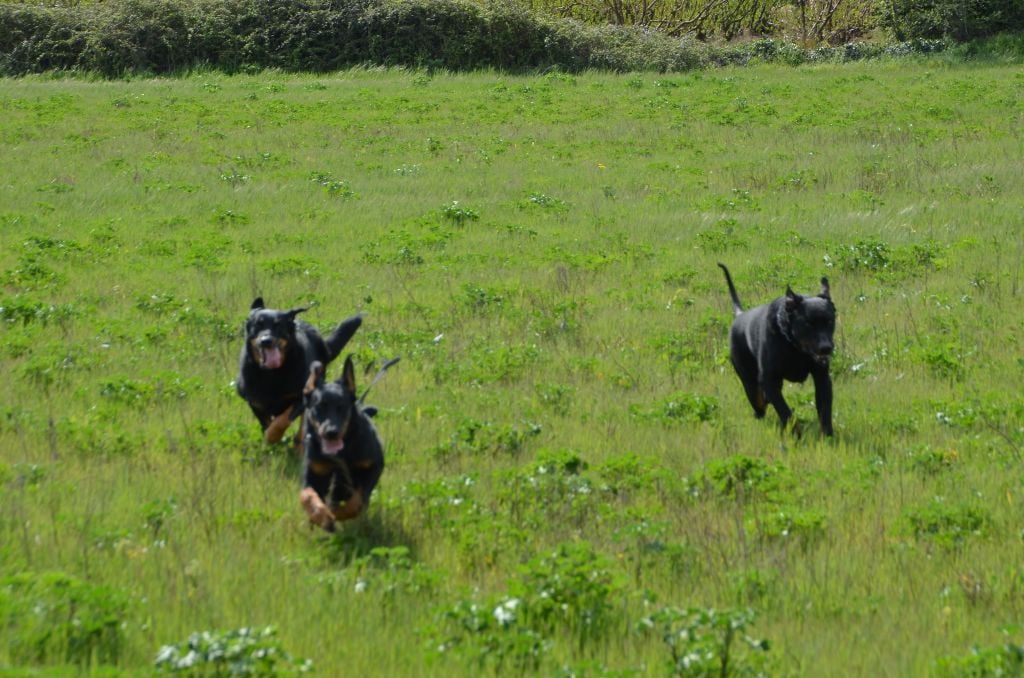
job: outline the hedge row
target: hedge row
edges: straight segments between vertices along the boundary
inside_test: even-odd
[[[753,59],[794,63],[882,56],[887,49],[915,52],[934,51],[941,43],[905,43],[895,48],[849,48],[812,52],[784,42],[765,40],[717,50],[690,38],[678,39],[642,29],[614,26],[588,27],[574,21],[539,18],[511,5],[484,7],[462,0],[112,0],[73,8],[0,3],[0,76],[62,70],[95,73],[108,77],[141,74],[163,75],[201,68],[235,72],[274,68],[288,71],[327,72],[359,65],[392,66],[455,70],[490,68],[514,73],[553,68],[574,72],[589,69],[621,71],[682,71],[715,64],[746,63]]]
[[[946,38],[962,42],[980,39],[1002,34],[1024,32],[1024,3],[1020,0],[889,0],[880,7],[883,24],[899,37]]]

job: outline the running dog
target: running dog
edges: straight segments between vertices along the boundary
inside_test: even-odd
[[[309,309],[302,307],[284,311],[265,308],[262,297],[258,297],[252,302],[245,326],[245,343],[241,350],[239,372],[236,382],[237,393],[245,400],[260,423],[266,442],[273,443],[280,441],[291,422],[302,413],[303,389],[313,363],[329,364],[341,351],[362,323],[362,316],[356,315],[341,322],[326,341],[315,328],[305,322],[295,320],[298,314]]]
[[[784,429],[793,414],[782,394],[783,380],[803,383],[810,374],[815,386],[815,402],[822,433],[833,436],[831,413],[833,396],[829,364],[834,348],[833,336],[837,311],[831,299],[828,280],[822,276],[820,293],[816,296],[796,295],[788,285],[785,295],[763,305],[744,311],[729,272],[724,264],[718,263],[725,275],[734,311],[734,318],[730,332],[730,358],[757,418],[764,417],[768,403],[774,406]]]
[[[345,361],[341,377],[334,382],[324,383],[324,367],[318,362],[313,362],[304,391],[305,414],[303,423],[304,465],[300,502],[311,522],[330,532],[334,531],[336,522],[355,518],[365,510],[384,469],[383,444],[368,414],[357,399],[353,363],[350,355]]]

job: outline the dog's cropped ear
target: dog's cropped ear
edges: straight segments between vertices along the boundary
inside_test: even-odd
[[[796,308],[802,303],[803,297],[792,290],[791,286],[787,285],[785,297],[785,304],[788,311],[794,310]]]
[[[315,391],[317,386],[322,380],[324,372],[324,365],[319,361],[315,361],[311,364],[310,373],[306,383],[303,389],[303,394],[306,398]]]
[[[338,379],[338,383],[342,385],[344,389],[354,394],[356,390],[355,375],[354,367],[351,355],[346,357],[343,369],[342,376]]]
[[[821,288],[818,296],[825,299],[831,300],[829,283],[827,277],[822,276],[821,281]]]
[[[259,296],[255,298],[250,307],[250,311],[251,310],[263,309],[265,307],[263,297]]]

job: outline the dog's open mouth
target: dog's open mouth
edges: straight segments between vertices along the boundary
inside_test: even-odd
[[[275,345],[267,348],[260,348],[260,361],[262,366],[266,369],[279,369],[283,364],[283,354],[281,349]]]
[[[343,438],[339,437],[334,439],[328,439],[321,436],[320,439],[322,453],[329,455],[337,455],[343,450],[344,446]]]

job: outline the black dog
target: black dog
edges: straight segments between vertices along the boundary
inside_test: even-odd
[[[731,360],[757,417],[764,417],[768,402],[774,407],[784,428],[793,414],[782,394],[783,380],[803,383],[810,374],[815,384],[815,402],[821,430],[830,437],[833,433],[831,417],[832,401],[832,384],[829,372],[829,361],[834,347],[833,340],[836,310],[830,297],[828,278],[821,278],[821,289],[817,297],[797,295],[787,286],[786,295],[766,304],[744,312],[726,265],[719,263],[726,276],[735,316],[730,330],[730,346]]]
[[[316,361],[312,366],[305,389],[305,412],[303,425],[305,457],[300,501],[311,522],[330,532],[334,530],[335,522],[355,518],[364,511],[384,468],[383,445],[369,415],[358,402],[352,360],[349,356],[345,361],[342,375],[337,381],[323,384],[324,367]]]
[[[245,344],[241,350],[239,374],[236,383],[237,393],[244,398],[259,421],[267,442],[275,443],[279,441],[292,421],[301,414],[303,391],[312,364],[318,361],[325,366],[338,355],[362,323],[362,317],[357,315],[342,321],[326,341],[314,327],[296,319],[296,315],[308,308],[298,308],[282,311],[265,308],[262,297],[253,300],[245,326]]]

